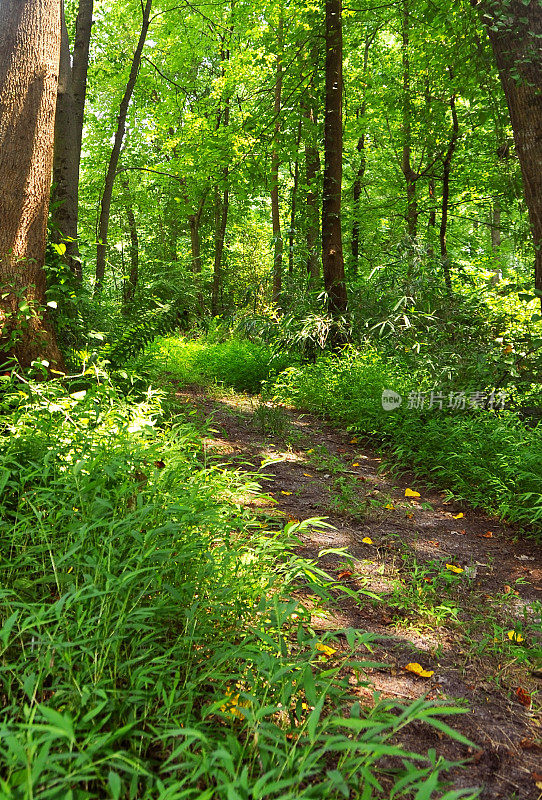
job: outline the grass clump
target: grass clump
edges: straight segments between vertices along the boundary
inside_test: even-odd
[[[275,376],[291,363],[291,359],[285,354],[276,354],[271,347],[264,344],[256,344],[246,340],[234,339],[218,343],[208,343],[203,340],[187,341],[172,337],[155,341],[142,360],[148,359],[150,353],[154,363],[159,363],[163,369],[173,375],[182,384],[195,383],[206,386],[217,382],[241,391],[254,393],[260,391],[264,381]]]
[[[308,522],[271,530],[239,504],[238,496],[254,490],[254,476],[229,472],[217,465],[204,466],[201,433],[193,424],[163,417],[160,394],[150,390],[135,399],[123,397],[103,375],[72,394],[59,383],[41,384],[15,380],[3,392],[0,547],[0,690],[3,704],[0,714],[0,797],[8,799],[171,798],[336,798],[433,797],[444,791],[443,774],[450,764],[434,755],[408,753],[392,741],[397,731],[420,719],[464,742],[441,718],[458,711],[421,700],[409,706],[378,700],[369,708],[361,706],[352,693],[351,676],[364,683],[371,635],[347,630],[347,647],[313,632],[307,610],[289,598],[301,579],[310,590],[327,598],[327,579],[316,566],[294,556],[295,536]],[[472,791],[447,791],[446,800],[475,795]]]

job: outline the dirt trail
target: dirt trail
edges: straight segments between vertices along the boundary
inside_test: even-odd
[[[420,725],[411,727],[402,742],[420,753],[432,748],[449,759],[468,759],[468,768],[454,775],[454,787],[484,786],[482,797],[493,800],[534,800],[542,795],[542,751],[540,703],[541,675],[533,670],[532,647],[541,647],[542,553],[534,539],[518,536],[517,531],[464,505],[445,503],[445,494],[427,489],[411,475],[395,477],[380,471],[381,459],[350,435],[311,415],[271,406],[245,396],[211,393],[196,387],[177,391],[178,400],[212,420],[213,436],[205,441],[209,457],[236,468],[253,469],[267,476],[260,483],[272,499],[252,502],[262,512],[299,519],[325,516],[334,529],[315,529],[303,538],[302,555],[315,559],[323,548],[346,548],[352,559],[326,555],[320,563],[334,578],[355,590],[369,590],[382,596],[379,602],[371,601],[361,593],[357,601],[345,596],[329,614],[313,618],[314,629],[333,631],[352,627],[381,635],[374,655],[387,666],[370,674],[373,689],[366,691],[369,703],[374,689],[383,695],[407,701],[424,696],[440,701],[464,702],[470,711],[453,719],[451,723],[476,745],[470,749]],[[435,674],[428,680],[404,670],[413,661]],[[282,459],[261,469],[262,460]],[[408,489],[419,493],[420,497],[404,497]]]

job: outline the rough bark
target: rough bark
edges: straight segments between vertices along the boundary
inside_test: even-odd
[[[524,193],[529,215],[535,254],[535,288],[542,293],[542,62],[542,9],[538,0],[530,0],[529,4],[521,0],[471,0],[477,6],[488,31],[508,106],[514,135],[515,145],[522,172]]]
[[[130,247],[130,273],[124,278],[123,291],[123,307],[126,312],[134,300],[136,290],[139,276],[139,241],[136,222],[134,213],[128,177],[124,176],[120,182],[125,193],[126,213],[131,242]]]
[[[129,105],[136,83],[140,65],[142,53],[150,22],[152,0],[147,0],[143,9],[141,30],[138,42],[132,61],[129,77],[124,95],[120,105],[112,152],[110,157],[104,185],[104,191],[101,200],[97,234],[97,256],[95,290],[100,291],[102,287],[105,274],[108,232],[113,190],[118,165],[125,134],[126,122]]]
[[[57,369],[62,369],[62,358],[51,326],[41,311],[45,303],[46,280],[44,265],[47,220],[51,185],[53,155],[55,110],[58,80],[61,36],[60,0],[2,0],[0,6],[0,194],[0,347],[7,356],[14,356],[24,368],[36,359],[44,359]]]
[[[455,94],[450,97],[450,107],[452,115],[452,132],[449,145],[444,158],[443,167],[443,184],[441,212],[441,222],[439,234],[441,260],[444,272],[446,285],[449,290],[452,286],[451,279],[450,262],[447,247],[447,230],[449,207],[450,181],[451,167],[459,136],[459,124],[455,99]],[[450,76],[452,77],[451,69]]]
[[[274,303],[280,305],[282,286],[282,270],[283,242],[280,217],[279,188],[279,169],[280,165],[279,146],[279,141],[281,129],[281,122],[280,118],[282,103],[283,71],[283,38],[284,22],[283,13],[281,9],[278,28],[278,33],[274,109],[275,125],[271,163],[271,206],[274,250],[273,271],[273,283],[272,298]]]
[[[323,271],[329,311],[334,316],[343,316],[347,310],[347,293],[345,281],[341,217],[341,200],[343,153],[342,94],[343,94],[342,0],[326,0],[326,105],[325,128],[325,162],[323,196],[322,229]]]
[[[65,261],[76,276],[81,280],[82,274],[78,242],[78,231],[79,179],[82,138],[93,8],[93,0],[79,0],[73,56],[70,56],[70,48],[63,7],[62,10],[62,39],[55,127],[55,143],[53,173],[53,208],[52,217],[54,238],[58,242],[62,242],[66,245]]]

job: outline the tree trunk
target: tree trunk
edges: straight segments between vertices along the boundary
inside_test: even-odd
[[[471,0],[480,10],[491,41],[510,114],[516,148],[522,172],[524,193],[529,215],[535,254],[535,288],[542,293],[542,140],[541,129],[542,109],[542,10],[537,0],[526,3],[522,0]]]
[[[297,201],[297,195],[299,183],[299,152],[301,140],[302,128],[302,121],[300,118],[298,128],[296,154],[291,199],[291,208],[289,238],[289,276],[292,277],[294,270],[295,229],[296,223]]]
[[[354,275],[357,275],[359,263],[360,239],[360,219],[361,209],[360,205],[363,181],[366,169],[365,140],[365,133],[362,133],[357,142],[357,151],[359,155],[359,163],[353,188],[354,210],[354,218],[352,232],[352,243],[351,248],[353,260],[353,267]],[[376,32],[365,41],[363,68],[363,77],[365,78],[367,72],[370,48],[376,36]],[[367,100],[364,98],[361,108],[358,108],[356,116],[358,121],[362,120],[365,115],[367,107]]]
[[[354,275],[357,275],[359,265],[360,243],[360,223],[362,184],[366,168],[365,145],[365,134],[362,134],[357,143],[357,151],[360,157],[358,169],[353,188],[354,210],[354,218],[352,232],[352,248],[351,246],[353,261]],[[362,114],[364,113],[364,109],[362,109]]]
[[[311,80],[309,91],[309,103],[305,109],[305,115],[308,122],[307,142],[305,146],[305,160],[307,191],[306,203],[307,207],[307,269],[310,287],[316,288],[320,275],[320,262],[318,250],[319,224],[317,179],[321,169],[320,156],[317,140],[317,120],[316,99],[313,80]]]
[[[58,92],[56,110],[54,162],[53,167],[53,234],[57,242],[62,242],[66,245],[65,261],[78,279],[83,278],[78,243],[78,204],[80,164],[90,42],[93,8],[93,0],[80,0],[76,24],[76,32],[72,62],[63,6],[62,10],[62,38]]]
[[[347,310],[347,293],[345,281],[341,220],[341,200],[343,153],[342,96],[343,91],[342,22],[342,0],[326,0],[326,106],[325,129],[325,160],[322,223],[323,265],[324,281],[328,299],[328,307],[331,314],[337,317],[345,314]]]
[[[120,107],[117,128],[115,133],[114,142],[106,175],[99,216],[97,236],[97,257],[95,291],[99,292],[102,288],[105,275],[107,241],[113,188],[125,133],[126,121],[129,105],[136,83],[144,45],[150,22],[150,16],[152,0],[146,0],[146,4],[143,10],[142,25],[138,43],[133,58],[129,77],[126,88]]]
[[[450,99],[450,106],[453,120],[451,139],[443,163],[443,182],[442,205],[441,222],[439,235],[441,260],[444,272],[446,286],[450,291],[452,287],[451,279],[450,264],[447,246],[447,229],[449,206],[450,180],[451,166],[459,135],[459,126],[455,98],[453,94]],[[453,77],[451,69],[449,77]]]
[[[45,302],[46,280],[44,265],[47,220],[52,174],[55,108],[58,82],[61,34],[60,0],[1,0],[0,5],[0,304],[1,349],[27,367],[36,359],[45,359],[52,366],[62,370],[63,360],[57,345],[54,332],[46,317],[41,317]]]
[[[194,281],[196,285],[196,296],[199,309],[202,314],[205,305],[201,283],[201,269],[202,265],[201,258],[201,239],[199,230],[201,219],[205,205],[205,194],[199,202],[197,210],[195,214],[191,214],[188,218],[188,226],[190,229],[190,245],[192,256],[192,271],[194,274]]]
[[[403,0],[402,9],[402,49],[403,86],[402,131],[403,143],[401,168],[406,182],[407,205],[406,218],[408,235],[413,242],[417,240],[418,211],[416,185],[419,176],[412,167],[411,159],[412,153],[412,112],[411,89],[410,56],[410,21],[409,0]]]
[[[130,235],[131,242],[130,253],[130,271],[128,276],[124,278],[123,293],[123,308],[126,313],[134,300],[139,274],[139,242],[137,228],[131,199],[129,181],[125,175],[121,181],[126,197],[126,214]]]
[[[275,121],[275,127],[271,163],[271,200],[274,252],[273,271],[273,284],[272,299],[275,304],[280,305],[282,286],[282,267],[283,245],[280,216],[279,191],[279,168],[280,164],[279,153],[279,142],[281,127],[280,117],[282,102],[283,70],[283,39],[284,21],[283,12],[281,8],[278,30],[274,111]]]
[[[215,316],[220,313],[220,297],[222,285],[222,265],[229,210],[229,189],[226,183],[221,197],[219,186],[216,187],[215,211],[215,253],[213,279],[212,300],[212,315]]]

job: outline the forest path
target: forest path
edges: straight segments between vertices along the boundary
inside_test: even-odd
[[[533,673],[533,658],[541,653],[542,552],[534,539],[519,536],[515,530],[468,507],[446,502],[444,493],[427,489],[411,475],[396,477],[381,471],[381,458],[347,433],[312,415],[266,403],[249,396],[194,387],[176,390],[177,402],[210,421],[210,436],[204,440],[208,459],[231,468],[254,471],[268,497],[246,498],[247,507],[276,520],[324,517],[333,528],[315,528],[302,537],[301,556],[316,559],[325,548],[347,548],[350,558],[330,554],[320,559],[318,564],[340,583],[360,593],[357,599],[340,593],[333,608],[312,617],[313,629],[332,632],[351,627],[380,635],[372,656],[387,666],[369,673],[371,688],[360,692],[370,704],[373,691],[406,702],[420,697],[468,705],[469,712],[449,722],[476,745],[470,749],[420,724],[409,726],[401,742],[418,753],[433,748],[448,759],[467,759],[468,767],[454,774],[454,787],[484,786],[481,797],[496,800],[534,800],[541,797],[542,777],[541,703],[542,673]],[[413,661],[435,674],[428,680],[404,670]],[[366,597],[363,589],[379,594],[379,602]],[[419,493],[419,497],[405,496],[408,490]]]

